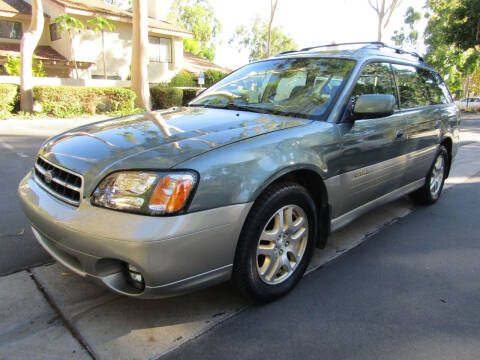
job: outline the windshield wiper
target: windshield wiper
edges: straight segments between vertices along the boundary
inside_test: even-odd
[[[201,107],[217,109],[223,109],[232,110],[245,111],[259,113],[263,113],[263,114],[267,113],[267,110],[255,107],[242,105],[238,105],[231,103],[230,103],[223,106],[218,106],[207,104],[191,104],[188,106],[197,107]]]

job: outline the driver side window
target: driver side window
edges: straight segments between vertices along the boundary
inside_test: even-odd
[[[395,85],[390,65],[387,63],[370,63],[363,69],[352,94],[352,99],[354,103],[360,95],[369,94],[388,94],[393,95],[396,99]]]

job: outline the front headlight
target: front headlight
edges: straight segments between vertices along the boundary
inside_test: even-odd
[[[197,174],[189,171],[173,172],[126,171],[112,174],[106,177],[99,185],[93,194],[92,203],[95,205],[107,208],[149,215],[169,215],[177,213],[184,209],[197,182]]]

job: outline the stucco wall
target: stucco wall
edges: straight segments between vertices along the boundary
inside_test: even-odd
[[[127,79],[130,74],[131,56],[131,41],[132,25],[127,23],[115,22],[115,31],[105,33],[105,50],[108,76],[118,76],[123,80]],[[101,34],[86,29],[75,35],[73,42],[76,60],[90,62],[94,63],[90,69],[91,75],[103,76],[103,66],[102,43]],[[169,80],[182,67],[177,65],[183,63],[183,43],[181,38],[176,38],[165,35],[161,36],[172,39],[172,63],[149,63],[149,81],[155,83]],[[84,17],[78,17],[85,23],[90,18]],[[157,34],[149,33],[153,36],[160,36]]]

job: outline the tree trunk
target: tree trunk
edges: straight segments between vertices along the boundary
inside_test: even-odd
[[[76,79],[79,79],[79,74],[76,60],[74,50],[73,37],[71,29],[69,32],[70,39],[71,53],[74,64],[75,69]]]
[[[133,0],[133,20],[132,43],[131,88],[137,95],[136,106],[150,111],[150,96],[148,76],[148,51],[147,47],[148,41],[148,29],[147,6],[147,2],[143,0]]]
[[[107,80],[107,73],[106,62],[105,45],[105,33],[106,32],[102,31],[102,47],[103,59],[104,75],[104,79]]]
[[[272,3],[272,0],[271,1],[271,11],[268,28],[267,41],[267,56],[268,58],[271,54],[271,30],[274,17],[278,1],[279,0],[275,0],[275,3]]]
[[[20,105],[21,111],[32,113],[33,111],[33,94],[32,87],[33,89],[32,62],[33,54],[43,32],[44,24],[43,6],[41,0],[32,0],[32,20],[29,29],[24,34],[21,41],[21,62],[20,85]]]
[[[382,41],[382,27],[383,17],[381,17],[379,16],[378,20],[377,37],[377,41],[380,42]]]

